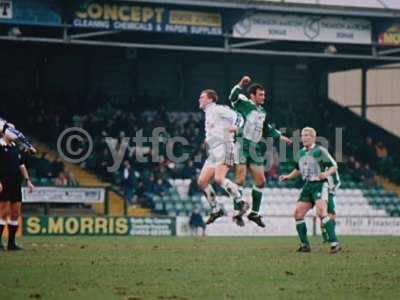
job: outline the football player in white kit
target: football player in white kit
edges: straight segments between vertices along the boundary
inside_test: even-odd
[[[2,134],[6,136],[11,140],[17,142],[18,142],[27,150],[31,153],[34,154],[36,153],[36,150],[26,137],[19,130],[15,129],[14,125],[1,118],[0,119],[0,134]]]
[[[216,104],[219,95],[213,90],[207,89],[201,92],[199,100],[199,108],[205,112],[205,140],[208,150],[208,157],[202,169],[197,181],[198,185],[206,197],[212,209],[212,213],[206,223],[210,224],[220,217],[224,215],[223,209],[219,207],[216,201],[216,193],[210,183],[212,179],[228,193],[232,200],[240,205],[241,211],[245,212],[249,207],[247,203],[242,199],[242,194],[235,183],[226,178],[229,168],[235,164],[236,151],[235,150],[234,140],[235,134],[243,124],[243,119],[241,115],[231,109],[227,106]]]

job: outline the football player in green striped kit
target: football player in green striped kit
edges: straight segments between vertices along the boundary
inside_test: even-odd
[[[250,213],[247,218],[261,227],[266,227],[259,213],[262,197],[262,191],[266,182],[264,170],[265,162],[266,144],[264,138],[272,138],[276,141],[282,141],[289,144],[293,143],[290,139],[282,135],[280,131],[272,128],[267,119],[267,113],[263,106],[266,99],[266,95],[264,87],[260,84],[254,83],[250,85],[252,79],[248,76],[244,76],[238,84],[234,86],[229,97],[232,107],[242,115],[245,120],[243,128],[237,136],[237,146],[239,146],[239,160],[235,168],[236,174],[235,183],[243,189],[243,186],[248,168],[253,178],[254,184],[252,191],[252,208]],[[239,213],[233,218],[237,225],[244,226],[242,217],[244,213],[242,208]],[[235,210],[241,209],[235,203]],[[246,87],[250,98],[246,97]]]
[[[316,206],[316,214],[322,221],[326,230],[331,247],[331,253],[336,253],[341,250],[341,246],[336,237],[334,221],[328,215],[327,209],[328,191],[328,178],[337,172],[337,164],[327,150],[323,147],[315,144],[316,140],[316,131],[310,127],[304,127],[301,133],[301,139],[304,147],[299,152],[296,158],[297,166],[290,174],[280,176],[280,181],[286,181],[301,175],[305,182],[296,205],[294,215],[296,222],[296,227],[301,244],[297,252],[311,252],[311,247],[307,235],[307,228],[304,218],[309,210]]]

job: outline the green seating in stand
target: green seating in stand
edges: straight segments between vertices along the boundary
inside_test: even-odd
[[[190,197],[190,199],[193,204],[197,204],[200,203],[201,205],[201,195],[194,195]]]
[[[193,207],[194,207],[192,203],[188,201],[184,203],[184,206],[185,210],[190,211],[192,211]]]
[[[167,215],[170,217],[176,217],[177,216],[177,212],[175,210],[171,210],[167,212]]]
[[[167,213],[171,211],[176,211],[175,206],[175,204],[171,202],[167,202],[166,204],[165,202],[164,208]]]
[[[171,202],[171,197],[169,195],[165,195],[167,196],[164,196],[160,199],[162,199],[162,202],[166,203]]]
[[[155,202],[154,206],[154,210],[158,212],[163,212],[164,210],[164,204],[161,202]]]
[[[40,178],[39,183],[42,186],[53,186],[53,181],[51,179],[45,178]]]
[[[177,202],[181,202],[181,199],[179,195],[175,194],[174,194],[172,195],[171,196],[171,201],[177,203]]]
[[[178,211],[180,211],[184,209],[184,207],[182,203],[183,202],[176,202],[175,205],[175,209]]]

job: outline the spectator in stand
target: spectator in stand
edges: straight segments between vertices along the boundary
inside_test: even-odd
[[[202,230],[202,236],[205,236],[206,225],[205,224],[202,216],[198,208],[194,208],[192,212],[189,221],[189,226],[191,230],[191,234],[197,236],[198,236],[198,231],[200,227]]]
[[[125,200],[128,204],[132,205],[135,192],[135,175],[130,163],[128,160],[125,160],[123,164],[122,172],[122,183],[124,191]]]
[[[364,159],[367,162],[371,163],[375,163],[377,157],[376,154],[375,146],[374,145],[373,140],[371,137],[367,137],[366,140],[365,147],[363,153],[365,154]]]
[[[199,194],[202,194],[202,192],[199,188],[197,182],[197,176],[193,176],[191,179],[190,185],[189,186],[188,195],[191,196]]]
[[[64,163],[62,161],[60,157],[56,157],[51,163],[51,169],[52,177],[58,177],[58,176],[64,169]]]
[[[190,160],[190,158],[182,169],[179,176],[177,177],[186,179],[193,178],[196,174],[196,169],[194,166],[193,160]]]
[[[171,187],[170,183],[166,180],[161,178],[158,178],[155,185],[153,189],[154,194],[162,197],[167,195]]]
[[[40,178],[45,178],[49,179],[53,177],[52,172],[51,164],[48,158],[48,154],[47,153],[43,153],[41,158],[37,161],[37,173]]]
[[[273,162],[270,167],[267,173],[267,180],[270,181],[278,181],[279,177],[279,173],[278,166]]]
[[[166,173],[167,176],[170,177],[174,174],[176,165],[171,161],[164,156],[162,155],[160,155],[158,159],[159,162],[157,168],[156,166],[156,171],[163,173]],[[162,170],[163,169],[165,170]]]
[[[64,171],[63,171],[68,181],[68,186],[79,186],[79,184],[76,178],[72,172],[66,167],[64,167]]]
[[[205,162],[206,158],[206,147],[205,143],[201,143],[198,148],[193,157],[194,157],[194,167],[197,169],[201,169]]]
[[[364,171],[363,177],[364,179],[364,184],[369,187],[373,187],[375,184],[375,172],[371,169],[369,164],[366,164],[363,171]]]
[[[279,155],[276,149],[274,148],[272,153],[270,154],[272,155],[268,155],[268,161],[270,161],[266,174],[267,175],[266,178],[270,181],[278,181],[279,177]]]
[[[96,171],[102,179],[110,179],[110,172],[108,172],[107,168],[112,165],[112,159],[111,154],[108,149],[109,148],[104,148],[102,153],[101,153],[97,159],[97,164]]]
[[[58,176],[55,180],[55,186],[60,187],[67,187],[68,185],[68,179],[64,172],[60,172]]]
[[[354,165],[354,169],[353,170],[351,173],[352,179],[357,182],[363,181],[364,177],[364,172],[361,165],[357,160]]]
[[[376,157],[380,160],[382,161],[387,159],[388,155],[388,151],[384,144],[382,142],[378,142],[376,146],[375,145],[376,153]]]
[[[153,198],[155,195],[160,196],[162,197],[166,195],[170,186],[170,185],[167,181],[160,178],[156,180],[156,176],[152,173],[151,173],[148,180],[144,183],[143,184],[141,190],[140,189],[138,195],[140,198],[140,202],[146,207],[153,208],[154,206]]]
[[[354,156],[350,156],[347,162],[347,167],[350,173],[352,173],[354,171],[355,167],[356,160],[355,160]]]

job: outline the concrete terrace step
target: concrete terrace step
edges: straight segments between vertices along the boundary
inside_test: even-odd
[[[149,217],[151,214],[151,210],[147,208],[135,208],[131,207],[133,208],[128,208],[127,214],[128,216],[137,217]]]
[[[378,184],[379,184],[383,186],[385,190],[397,193],[398,197],[400,197],[400,186],[381,176],[376,176],[375,178]]]

